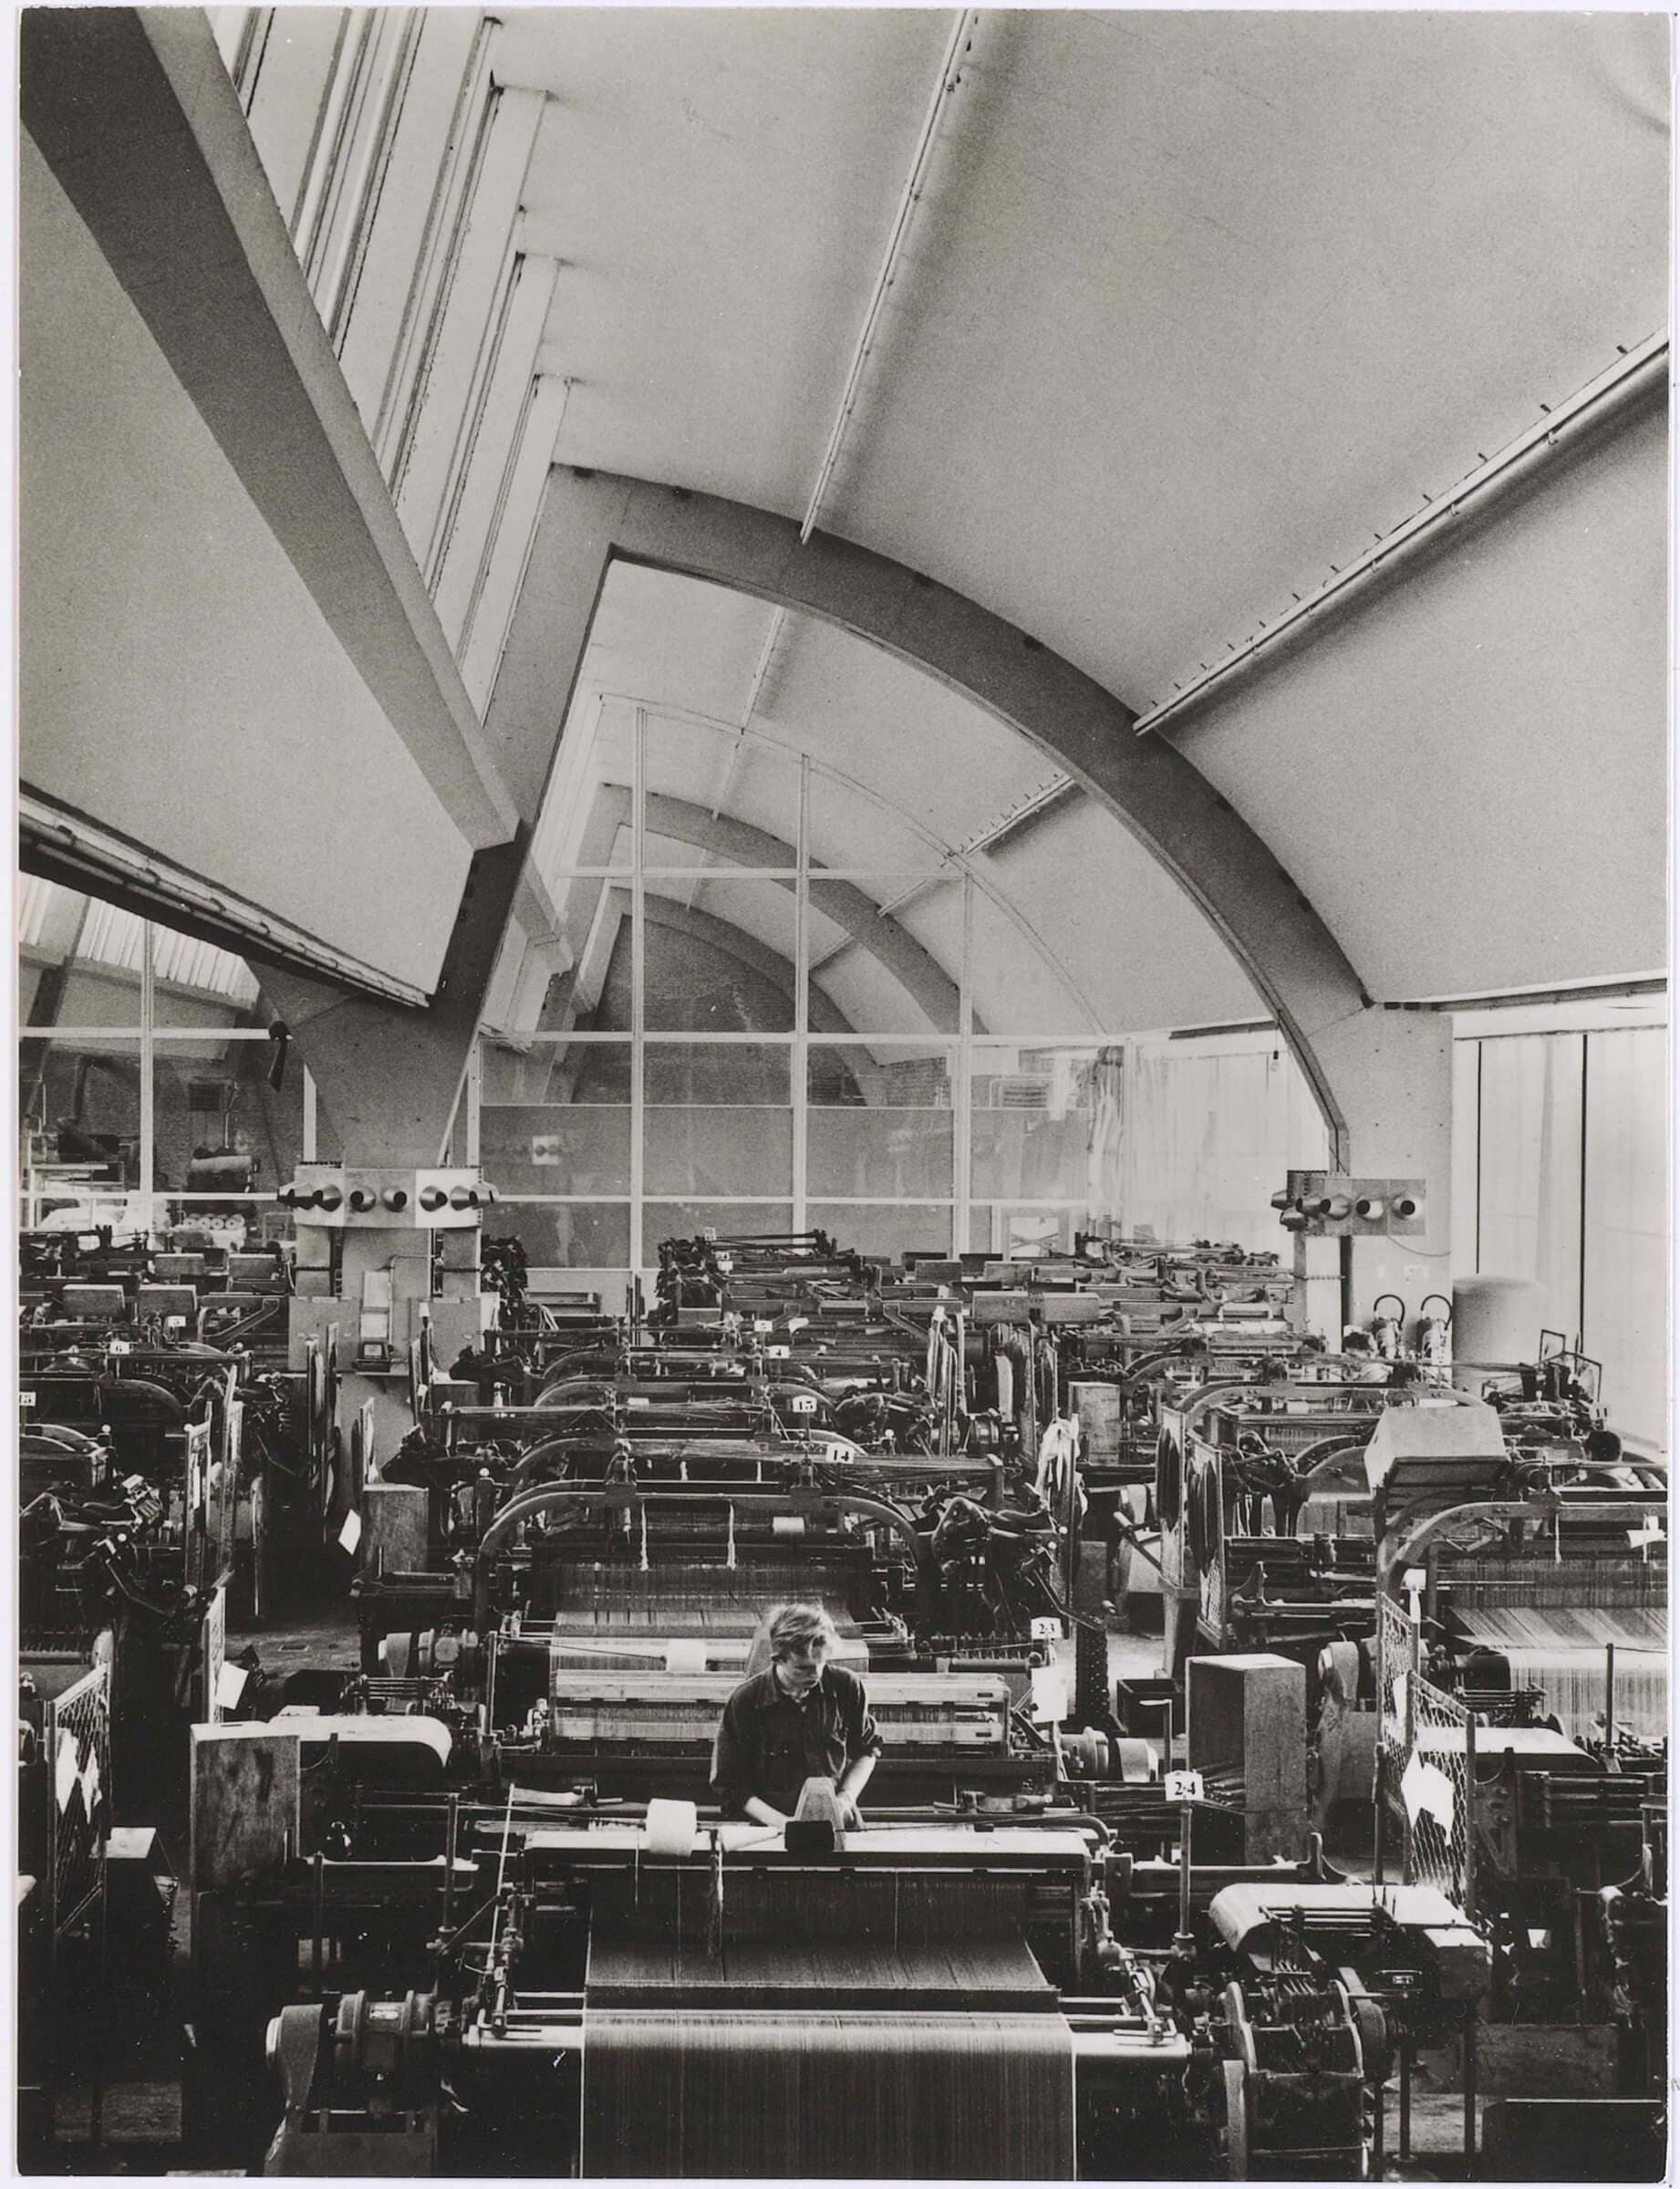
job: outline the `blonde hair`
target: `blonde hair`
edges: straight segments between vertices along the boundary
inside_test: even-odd
[[[839,1639],[831,1616],[824,1606],[807,1603],[782,1603],[771,1608],[761,1622],[749,1648],[745,1669],[749,1675],[767,1669],[770,1664],[806,1642],[824,1636],[834,1645]]]

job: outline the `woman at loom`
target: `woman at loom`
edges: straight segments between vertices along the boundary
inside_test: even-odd
[[[797,1810],[802,1789],[809,1779],[828,1779],[836,1789],[843,1827],[858,1822],[857,1801],[874,1769],[881,1745],[861,1679],[845,1667],[827,1661],[837,1637],[830,1617],[821,1606],[787,1603],[769,1613],[765,1630],[772,1662],[736,1688],[725,1707],[713,1749],[711,1783],[725,1813],[746,1816],[768,1826],[784,1825]]]

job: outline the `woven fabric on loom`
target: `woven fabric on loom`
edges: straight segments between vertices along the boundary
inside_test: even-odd
[[[882,1997],[922,2013],[961,2011],[1002,2014],[1054,2010],[1058,1998],[1020,1936],[921,1943],[830,1939],[731,1938],[721,1953],[705,1940],[622,1936],[591,1941],[586,1998],[592,2010],[697,2008],[811,2010],[816,2001],[829,2007],[877,2008]]]
[[[771,2012],[602,2010],[586,2012],[582,2172],[592,2176],[910,2179],[1072,2178],[1074,2171],[1073,2036],[1061,2015],[776,2010]]]
[[[1577,1648],[1602,1650],[1606,1644],[1623,1649],[1666,1654],[1667,1633],[1665,1613],[1633,1609],[1502,1607],[1477,1606],[1462,1613],[1465,1628],[1476,1638],[1498,1648],[1560,1649]]]
[[[579,1622],[594,1634],[617,1629],[648,1633],[751,1634],[765,1613],[779,1601],[792,1598],[823,1603],[842,1634],[856,1633],[849,1601],[853,1577],[812,1562],[761,1561],[735,1568],[664,1563],[648,1570],[593,1564],[568,1567],[560,1584],[555,1623],[557,1629]]]
[[[721,1934],[731,1959],[740,1947],[772,1942],[789,1951],[795,1941],[824,1956],[831,1945],[870,1948],[956,1950],[967,1968],[972,1954],[990,1954],[997,1940],[1011,1941],[1021,1955],[1021,1935],[1035,1907],[1032,1882],[1005,1876],[918,1880],[885,1871],[874,1875],[848,1869],[729,1872]],[[629,1941],[655,1944],[673,1955],[710,1938],[717,1928],[710,1870],[656,1864],[599,1884],[595,1896],[596,1926],[590,1943],[590,1981],[599,1981]],[[1044,1989],[1034,1962],[1031,1971],[1037,1994]]]
[[[1664,1615],[1667,1603],[1666,1561],[1620,1555],[1548,1558],[1543,1536],[1522,1559],[1476,1558],[1457,1561],[1443,1573],[1452,1608],[1467,1613],[1470,1608],[1566,1610],[1598,1607],[1619,1614],[1634,1609]]]
[[[664,1670],[672,1642],[692,1638],[705,1643],[712,1664],[738,1671],[743,1671],[751,1635],[706,1633],[697,1636],[678,1617],[662,1628],[626,1629],[604,1636],[591,1629],[558,1627],[549,1641],[549,1657],[554,1667],[576,1670]],[[869,1652],[866,1639],[836,1619],[838,1645],[831,1654],[831,1659],[862,1673],[867,1669]]]
[[[1665,1615],[1647,1610],[1585,1608],[1567,1609],[1472,1608],[1460,1613],[1465,1627],[1477,1641],[1499,1650],[1509,1663],[1514,1686],[1539,1688],[1565,1734],[1580,1741],[1602,1737],[1606,1700],[1606,1646],[1614,1644],[1614,1706],[1617,1728],[1644,1739],[1664,1739],[1668,1726],[1669,1689]]]

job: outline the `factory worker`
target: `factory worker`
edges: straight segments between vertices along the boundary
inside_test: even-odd
[[[713,1749],[711,1781],[725,1813],[745,1816],[771,1827],[784,1824],[796,1811],[803,1785],[810,1779],[827,1779],[836,1789],[844,1824],[857,1822],[857,1800],[875,1767],[880,1743],[861,1679],[828,1658],[838,1638],[828,1613],[819,1606],[793,1603],[774,1608],[765,1624],[772,1662],[737,1687],[726,1705]]]

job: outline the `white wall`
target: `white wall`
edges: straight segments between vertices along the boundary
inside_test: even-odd
[[[1542,1323],[1603,1363],[1603,1397],[1613,1426],[1644,1447],[1667,1446],[1668,1034],[1662,999],[1621,1004],[1478,1013],[1459,1021],[1455,1092],[1455,1270],[1532,1279],[1543,1287]]]

